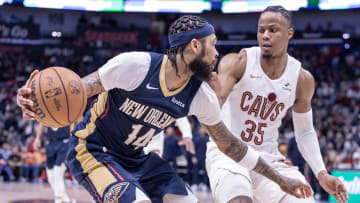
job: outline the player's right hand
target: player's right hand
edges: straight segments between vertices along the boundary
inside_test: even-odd
[[[283,191],[296,197],[301,199],[308,198],[312,196],[312,191],[309,185],[308,185],[304,183],[299,180],[282,176],[282,180],[283,179],[279,185]]]
[[[35,118],[35,114],[31,109],[32,105],[33,107],[33,102],[30,98],[31,94],[30,82],[35,76],[35,75],[40,72],[38,70],[34,70],[31,74],[29,79],[27,80],[25,85],[19,89],[18,88],[17,95],[17,104],[21,109],[23,113],[23,119],[28,120],[34,120]]]

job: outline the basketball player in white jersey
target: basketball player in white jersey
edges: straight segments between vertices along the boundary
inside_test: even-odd
[[[281,6],[270,6],[264,10],[260,16],[257,33],[259,47],[248,48],[237,54],[228,54],[221,61],[219,65],[219,74],[212,84],[223,107],[224,121],[228,120],[227,125],[233,134],[257,151],[281,174],[289,177],[298,178],[306,182],[304,176],[294,167],[289,166],[282,162],[285,158],[278,152],[278,129],[284,116],[289,108],[293,106],[293,121],[296,139],[300,152],[308,163],[324,189],[329,193],[335,196],[338,202],[346,202],[348,198],[347,192],[340,180],[328,174],[323,163],[316,134],[313,125],[311,102],[314,91],[314,80],[311,74],[301,67],[301,63],[287,54],[288,43],[294,33],[291,23],[291,14]],[[206,164],[213,195],[217,203],[251,203],[255,198],[263,203],[306,203],[315,202],[313,198],[299,199],[286,194],[273,182],[239,165],[219,151],[214,142],[210,141],[208,145]]]

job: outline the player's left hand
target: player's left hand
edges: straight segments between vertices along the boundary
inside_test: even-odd
[[[181,146],[185,146],[186,150],[187,151],[191,153],[191,154],[195,154],[195,149],[194,144],[192,140],[192,138],[186,137],[184,138],[183,139],[183,140],[178,143]]]
[[[327,171],[321,171],[318,176],[318,179],[321,186],[324,190],[335,197],[338,203],[346,203],[349,198],[348,193],[343,184],[339,179],[335,177],[328,174]]]
[[[280,183],[278,183],[281,189],[285,192],[298,198],[303,199],[308,198],[312,196],[312,191],[309,185],[304,183],[299,180],[287,177],[286,176],[282,176]]]

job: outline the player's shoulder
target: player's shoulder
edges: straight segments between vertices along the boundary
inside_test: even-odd
[[[298,85],[300,83],[315,83],[315,81],[313,75],[307,70],[302,67],[301,66],[299,73]]]
[[[142,61],[140,60],[143,59],[150,59],[151,55],[150,52],[138,51],[133,51],[129,52],[123,52],[115,56],[110,60],[112,60],[116,61],[117,60],[123,60],[125,59],[130,60],[136,62]]]
[[[247,58],[245,49],[242,49],[240,52],[236,53],[229,53],[222,57],[220,63],[222,68],[228,68],[226,69],[233,68],[235,67],[233,66],[246,65],[246,60]]]
[[[147,70],[150,64],[152,59],[151,52],[133,51],[129,52],[124,52],[119,54],[111,59],[109,62],[110,65],[119,66],[119,65],[128,67],[132,69],[138,68],[137,73],[138,71],[143,72],[147,72]]]
[[[314,91],[315,87],[315,81],[313,75],[307,70],[302,67],[300,69],[298,81],[297,86],[297,94],[301,94],[304,92],[310,92]]]
[[[227,54],[223,57],[222,58],[219,64],[219,73],[225,73],[233,75],[239,78],[242,76],[245,70],[247,62],[247,56],[246,51],[247,50],[243,49],[237,53],[231,53]]]

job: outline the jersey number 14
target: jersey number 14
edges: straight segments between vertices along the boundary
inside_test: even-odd
[[[132,125],[133,131],[128,135],[128,139],[123,142],[128,145],[132,144],[135,148],[135,150],[139,149],[139,148],[147,146],[148,142],[149,143],[155,132],[155,130],[151,128],[151,129],[142,136],[141,137],[137,137],[138,134],[143,127],[141,124],[135,125],[136,124]]]

